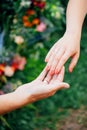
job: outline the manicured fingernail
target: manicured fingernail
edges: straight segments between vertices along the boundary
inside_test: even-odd
[[[46,68],[47,72],[50,68],[48,65]]]
[[[56,69],[55,74],[58,74],[60,72],[57,70]]]
[[[54,73],[54,71],[50,71],[50,75],[53,75]]]
[[[72,73],[73,69],[70,69],[69,72]]]

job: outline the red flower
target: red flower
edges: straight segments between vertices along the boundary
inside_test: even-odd
[[[0,64],[0,75],[3,75],[4,73],[5,65],[4,64]]]
[[[26,27],[32,27],[32,25],[33,27],[32,22],[29,21],[29,16],[24,15],[22,18],[23,22],[23,25]]]
[[[30,9],[26,11],[26,14],[29,15],[34,15],[35,13],[35,11],[34,10],[30,10]]]
[[[17,63],[12,63],[11,66],[15,72],[16,69],[17,71],[18,66]]]
[[[34,18],[32,22],[33,25],[38,25],[40,22],[41,21],[37,18]]]
[[[28,16],[25,15],[22,17],[23,21],[23,22],[28,20]]]
[[[35,0],[32,0],[34,6],[36,6],[40,8],[41,9],[43,9],[45,7],[46,3],[47,2],[43,1],[37,0],[39,1]]]
[[[46,3],[44,2],[38,2],[37,6],[41,9],[43,9],[44,8]]]
[[[32,27],[33,25],[31,22],[27,21],[26,21],[22,24],[26,27]]]

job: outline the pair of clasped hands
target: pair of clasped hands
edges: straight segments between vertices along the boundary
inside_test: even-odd
[[[25,92],[25,96],[26,95],[30,93],[32,93],[31,96],[32,94],[31,102],[37,101],[37,100],[41,99],[46,98],[53,95],[56,91],[61,89],[64,88],[69,88],[69,84],[68,84],[64,82],[63,81],[65,68],[64,67],[65,62],[70,58],[72,58],[71,63],[69,65],[69,72],[72,72],[78,60],[80,51],[80,40],[77,39],[79,38],[73,37],[72,39],[72,35],[68,34],[69,35],[65,34],[59,41],[57,41],[48,53],[45,59],[45,62],[47,62],[46,66],[42,72],[35,80],[30,83],[26,84],[21,87],[20,87],[15,91],[23,90],[25,85],[30,87],[27,87],[27,94]],[[23,91],[19,91],[21,92]],[[24,93],[23,94],[24,96]]]

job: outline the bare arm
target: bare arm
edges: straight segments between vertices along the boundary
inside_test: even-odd
[[[87,12],[87,0],[69,0],[68,7],[67,5],[66,19],[66,29],[67,33],[68,31],[72,33],[76,33],[74,34],[78,33],[77,34],[79,33],[80,34],[82,29],[82,25]]]
[[[50,74],[58,73],[62,67],[66,62],[69,58],[71,58],[71,62],[69,66],[69,72],[72,72],[73,69],[77,63],[80,53],[80,45],[81,33],[83,22],[87,12],[87,0],[69,0],[67,8],[66,19],[66,29],[65,33],[63,37],[57,41],[48,53],[45,60],[47,63],[48,61],[47,65],[46,70],[50,70]]]
[[[24,105],[26,100],[25,100],[27,97],[24,99],[24,96],[23,96],[19,94],[21,93],[17,94],[14,92],[11,93],[3,95],[0,96],[0,114],[4,114],[11,111],[21,107]]]

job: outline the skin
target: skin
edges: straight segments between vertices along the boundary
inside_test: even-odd
[[[45,59],[45,62],[47,62],[46,69],[47,71],[50,70],[49,74],[52,75],[55,73],[56,74],[58,74],[61,69],[68,59],[71,58],[71,61],[69,65],[69,72],[72,72],[77,63],[78,59],[79,59],[80,51],[80,46],[81,32],[84,19],[87,13],[87,0],[69,0],[67,8],[66,17],[66,29],[65,33],[62,38],[57,41],[48,53]]]
[[[48,77],[50,78],[46,78],[47,72],[45,68],[40,75],[33,81],[29,83],[23,85],[18,88],[13,92],[8,94],[2,95],[0,97],[0,114],[4,114],[11,111],[22,107],[28,104],[39,100],[42,99],[46,98],[55,94],[57,90],[59,90],[65,88],[69,88],[69,85],[67,83],[61,82],[63,81],[64,73],[64,67],[63,67],[60,72],[59,74],[52,76],[54,77],[50,76]]]

